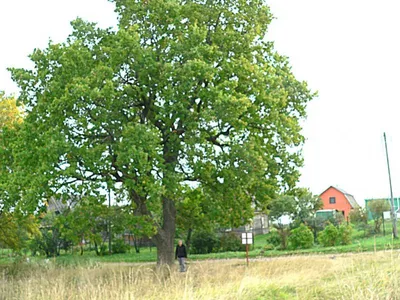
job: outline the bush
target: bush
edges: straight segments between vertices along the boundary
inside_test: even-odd
[[[130,251],[130,247],[128,244],[127,245],[123,239],[116,239],[112,245],[112,253],[117,254],[122,254]]]
[[[384,199],[380,199],[378,200],[374,200],[369,202],[368,204],[368,208],[373,218],[375,227],[375,233],[380,233],[383,221],[383,220],[382,216],[383,212],[391,210],[390,209],[390,204],[388,200]]]
[[[33,238],[35,239],[30,240],[28,244],[28,248],[31,252],[32,257],[33,256],[40,255],[44,253],[41,243],[42,243],[40,238],[38,237]]]
[[[312,231],[306,226],[302,224],[297,228],[292,230],[290,235],[289,238],[289,244],[291,249],[307,249],[312,247],[313,246],[314,238]]]
[[[368,223],[368,218],[366,209],[359,207],[361,208],[352,209],[354,210],[350,211],[349,218],[351,223],[355,225],[357,225],[361,223],[366,224]]]
[[[99,253],[96,255],[104,256],[109,255],[109,253],[108,246],[105,244],[101,244],[99,249]]]
[[[59,234],[58,230],[50,230],[45,228],[41,230],[41,235],[36,236],[29,246],[30,249],[34,255],[44,253],[47,257],[51,257],[58,256],[59,254],[59,247],[61,243],[60,235]]]
[[[216,234],[212,232],[200,231],[202,232],[195,232],[192,239],[191,246],[191,253],[196,254],[204,254],[211,253],[215,249],[218,244],[218,240]]]
[[[287,249],[288,243],[288,238],[290,234],[290,227],[285,225],[286,226],[281,225],[277,225],[276,228],[277,228],[281,243],[280,242],[279,250],[283,250]]]
[[[263,250],[266,251],[273,250],[277,247],[276,246],[269,244],[265,245],[264,244]]]
[[[274,227],[273,229],[271,229],[270,233],[268,233],[266,240],[268,244],[270,244],[276,247],[280,246],[281,244],[281,237],[278,232]]]
[[[327,225],[323,231],[319,233],[318,239],[319,243],[325,247],[334,246],[335,246],[338,240],[339,235],[339,231],[338,230],[334,225],[330,224],[328,225]]]
[[[343,224],[339,226],[339,235],[338,239],[339,239],[341,245],[347,245],[351,244],[352,240],[352,227],[351,225],[347,225]]]
[[[374,226],[370,224],[366,223],[360,223],[356,225],[356,229],[364,232],[364,237],[367,237],[373,235],[375,233]]]
[[[220,239],[220,250],[223,252],[231,251],[235,252],[237,251],[241,251],[245,249],[245,245],[242,245],[241,240],[237,234],[233,232],[223,234]]]

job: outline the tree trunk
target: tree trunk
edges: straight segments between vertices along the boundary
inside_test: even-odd
[[[96,254],[98,256],[100,256],[100,252],[99,252],[97,243],[98,242],[94,241],[94,245]]]
[[[166,234],[165,236],[160,239],[160,242],[156,242],[157,250],[157,265],[161,266],[166,265],[173,265],[174,261],[174,236],[169,234]]]
[[[134,246],[136,253],[140,253],[140,241],[138,245],[138,240],[136,236],[136,234],[133,239],[134,245]]]
[[[188,252],[190,251],[191,239],[193,229],[191,228],[189,228],[187,235],[186,242],[185,240],[186,244],[186,247]]]
[[[157,262],[158,266],[167,265],[173,265],[174,261],[174,242],[176,223],[176,210],[174,202],[171,199],[165,198],[163,200],[163,225],[159,232],[154,236],[154,240],[157,248]]]

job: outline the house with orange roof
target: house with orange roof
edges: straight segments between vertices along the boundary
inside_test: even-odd
[[[333,209],[343,213],[345,219],[348,220],[349,214],[351,210],[355,209],[360,207],[356,200],[355,200],[354,196],[337,187],[331,186],[324,191],[324,192],[320,194],[320,198],[322,199],[323,203],[323,210],[329,209]]]

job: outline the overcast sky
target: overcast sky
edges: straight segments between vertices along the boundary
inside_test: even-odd
[[[271,24],[267,39],[275,41],[276,50],[290,58],[294,73],[299,79],[307,81],[312,89],[319,92],[319,97],[308,106],[308,118],[304,124],[304,134],[307,139],[304,149],[305,166],[302,170],[300,185],[310,189],[318,195],[331,185],[338,186],[353,194],[359,203],[363,204],[365,198],[389,197],[389,187],[382,132],[387,131],[395,197],[400,197],[400,144],[399,91],[400,49],[399,35],[400,23],[400,3],[396,0],[323,0],[267,0],[276,19]],[[79,16],[86,20],[97,22],[102,28],[116,25],[116,17],[113,11],[113,5],[105,0],[1,0],[0,6],[0,89],[10,93],[19,92],[6,71],[6,67],[31,67],[28,56],[35,48],[45,48],[50,38],[56,42],[64,41],[71,30],[69,22]]]

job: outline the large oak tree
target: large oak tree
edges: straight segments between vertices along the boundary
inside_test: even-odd
[[[19,193],[13,193],[14,199],[34,204],[52,194],[99,194],[107,185],[118,198],[131,203],[137,215],[152,223],[158,232],[153,239],[157,246],[159,264],[172,263],[177,211],[177,204],[184,200],[186,191],[191,188],[201,189],[207,213],[222,225],[236,226],[245,223],[252,215],[252,202],[263,208],[277,192],[293,188],[299,176],[298,168],[302,163],[300,152],[304,139],[301,133],[300,120],[306,116],[306,105],[313,97],[305,83],[298,81],[292,73],[287,58],[276,53],[271,42],[266,42],[267,29],[272,17],[263,0],[148,0],[114,0],[119,18],[118,30],[102,29],[78,19],[72,23],[73,32],[64,43],[56,44],[52,43],[44,50],[36,49],[31,56],[34,66],[32,70],[12,69],[12,76],[21,89],[21,98],[28,113],[19,141],[25,145],[15,150],[16,178],[11,181],[19,186]]]

